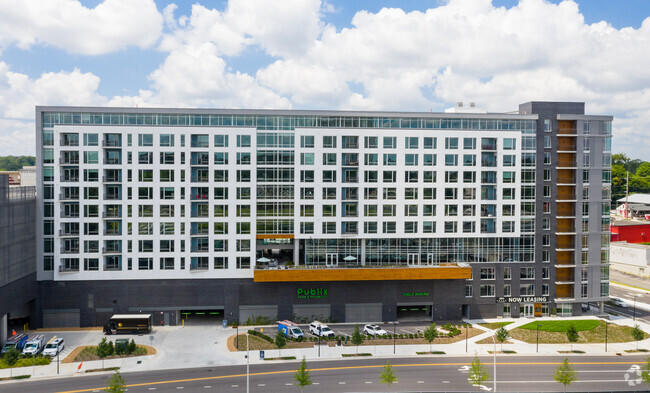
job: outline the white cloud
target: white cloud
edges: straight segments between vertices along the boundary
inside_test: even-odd
[[[0,61],[0,105],[3,109],[2,113],[5,118],[14,119],[34,119],[34,106],[39,105],[102,105],[106,100],[96,92],[101,79],[91,73],[83,73],[76,68],[71,72],[62,71],[57,73],[50,72],[42,74],[38,79],[30,79],[27,75],[10,71],[6,63]]]
[[[163,19],[153,0],[106,0],[92,9],[85,7],[78,0],[2,0],[0,4],[0,48],[15,43],[22,48],[29,48],[36,44],[44,44],[63,49],[69,52],[90,55],[104,54],[132,46],[143,48],[151,46],[156,43],[161,33]]]
[[[33,121],[29,121],[10,119],[0,118],[0,156],[11,155],[34,155],[35,147],[35,125]]]

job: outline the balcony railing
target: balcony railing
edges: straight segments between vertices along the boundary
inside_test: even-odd
[[[68,248],[61,248],[60,254],[75,254],[79,253],[79,248],[77,247],[70,247]]]
[[[59,236],[79,236],[79,231],[78,229],[76,230],[68,230],[70,231],[63,230],[59,230]]]
[[[102,146],[105,147],[121,147],[121,141],[105,140],[102,141]]]
[[[79,164],[79,160],[78,157],[76,158],[60,158],[59,163],[62,165],[77,165]]]
[[[59,199],[60,201],[79,200],[79,194],[63,194],[63,193],[59,195]]]
[[[77,176],[62,176],[60,179],[61,182],[77,182],[79,181],[79,177]]]
[[[102,249],[102,253],[105,254],[109,254],[120,253],[122,252],[121,247],[103,247]]]

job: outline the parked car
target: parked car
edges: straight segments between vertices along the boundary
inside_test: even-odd
[[[613,297],[609,299],[612,305],[624,308],[627,308],[628,306],[627,302],[626,304],[622,299]]]
[[[335,334],[327,325],[322,323],[318,321],[313,321],[309,326],[310,333],[317,336],[324,337],[333,337],[336,335]]]
[[[43,353],[44,356],[48,356],[53,357],[55,356],[65,348],[65,343],[63,338],[53,337],[45,346]]]
[[[374,336],[380,336],[387,335],[387,332],[379,326],[375,324],[369,324],[365,325],[363,330],[364,334]]]

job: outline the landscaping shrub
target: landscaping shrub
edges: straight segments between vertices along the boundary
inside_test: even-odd
[[[274,340],[269,336],[257,331],[253,330],[248,330],[248,334],[256,336],[265,340],[269,342],[270,343],[274,343]]]

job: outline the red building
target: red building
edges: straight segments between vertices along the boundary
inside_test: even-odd
[[[613,221],[611,227],[611,241],[626,241],[629,243],[650,243],[650,223],[637,222],[631,221]]]

